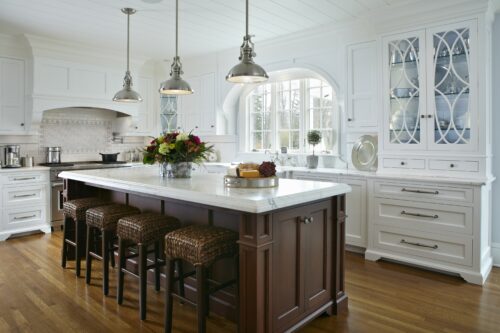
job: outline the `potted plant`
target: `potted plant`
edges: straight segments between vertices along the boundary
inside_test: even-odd
[[[307,140],[309,144],[313,146],[313,151],[312,155],[308,155],[307,158],[307,167],[311,169],[313,169],[317,168],[318,164],[319,157],[314,154],[314,149],[316,145],[320,143],[322,138],[321,133],[320,131],[316,130],[310,130],[307,134]]]
[[[144,151],[143,164],[153,164],[157,161],[160,165],[160,175],[163,177],[168,176],[167,166],[171,166],[171,175],[175,178],[191,178],[192,163],[199,164],[207,160],[208,156],[213,150],[213,146],[208,145],[197,136],[190,133],[169,132],[171,133],[165,133],[153,139]]]

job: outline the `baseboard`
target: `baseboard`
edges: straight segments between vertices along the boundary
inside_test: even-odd
[[[500,243],[492,243],[491,248],[493,260],[493,266],[500,267]]]

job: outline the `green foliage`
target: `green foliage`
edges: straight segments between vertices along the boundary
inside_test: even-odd
[[[309,144],[313,146],[313,156],[314,154],[314,147],[321,142],[322,136],[320,131],[316,130],[309,130],[307,134],[307,140]]]

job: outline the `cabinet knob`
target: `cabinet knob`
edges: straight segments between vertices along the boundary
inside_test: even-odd
[[[456,166],[452,163],[451,165],[450,163],[450,167],[453,168]]]
[[[351,118],[347,118],[348,123],[349,122],[352,122],[354,120]]]
[[[406,163],[403,161],[401,161],[401,165],[404,166]]]
[[[426,115],[422,114],[420,117],[423,119],[426,118]]]
[[[135,126],[136,131],[138,128],[138,126]]]
[[[195,126],[195,129],[198,129],[198,126]]]
[[[20,126],[23,127],[26,125],[23,123],[21,123]]]
[[[179,126],[176,128],[179,130],[182,128]]]
[[[432,118],[433,116],[434,115],[431,114],[427,115],[427,118]]]
[[[309,224],[313,222],[314,220],[312,216],[310,217],[304,217],[302,220],[303,223],[305,224]]]
[[[212,128],[214,128],[214,125],[209,126]]]

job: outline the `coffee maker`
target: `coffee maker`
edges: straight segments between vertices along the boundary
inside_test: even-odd
[[[3,167],[6,168],[17,168],[21,167],[20,160],[20,146],[18,145],[8,145],[4,147],[4,154]]]

